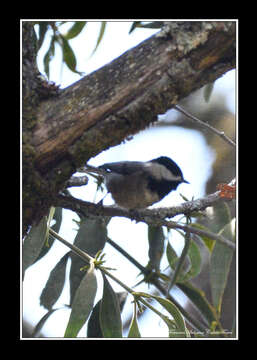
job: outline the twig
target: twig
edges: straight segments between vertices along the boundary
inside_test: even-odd
[[[225,238],[224,236],[213,233],[214,232],[207,231],[189,226],[184,224],[178,224],[177,222],[161,220],[162,226],[165,226],[169,228],[174,228],[183,230],[183,231],[192,233],[196,234],[200,236],[205,236],[212,239],[217,241],[230,248],[235,251],[235,243]]]
[[[213,127],[207,123],[202,121],[189,113],[176,104],[174,107],[174,109],[175,109],[186,116],[187,117],[202,126],[209,129],[210,130],[214,133],[219,136],[225,141],[229,144],[234,147],[236,146],[236,143],[232,140],[222,131],[220,131]]]
[[[89,180],[87,176],[72,176],[68,181],[67,180],[66,187],[75,187],[87,185],[87,184]]]

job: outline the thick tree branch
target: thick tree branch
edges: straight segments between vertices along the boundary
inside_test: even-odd
[[[79,166],[84,162],[104,149],[119,143],[129,135],[135,133],[144,128],[157,119],[157,115],[164,112],[173,105],[193,91],[214,80],[235,66],[235,22],[171,22],[171,33],[161,32],[132,49],[101,69],[82,79],[61,92],[60,96],[43,102],[38,110],[38,123],[34,131],[33,144],[37,150],[37,167],[43,172],[63,158],[71,156],[75,164]]]

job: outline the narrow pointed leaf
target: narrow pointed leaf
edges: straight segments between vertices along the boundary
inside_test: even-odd
[[[100,310],[100,324],[103,335],[103,337],[108,338],[122,338],[122,324],[121,319],[120,308],[117,297],[105,275],[102,272],[104,283],[103,298],[102,298]]]
[[[190,266],[189,270],[186,274],[181,276],[179,279],[179,281],[187,281],[195,277],[200,273],[201,269],[201,254],[198,246],[195,242],[191,240],[190,243],[188,251],[188,255],[190,262]]]
[[[94,307],[94,308],[91,314],[88,322],[87,337],[92,338],[102,338],[103,336],[100,324],[100,308],[102,299],[100,299]],[[120,312],[122,312],[128,293],[123,291],[124,292],[120,292],[116,293],[118,300],[120,308]]]
[[[60,296],[64,286],[65,278],[66,267],[70,252],[66,253],[55,266],[50,273],[49,277],[40,297],[40,304],[49,310],[52,308],[52,307],[56,302]]]
[[[212,239],[206,236],[200,236],[200,237],[203,241],[205,245],[209,251],[211,253],[215,244],[215,240]],[[197,228],[201,230],[209,231],[209,229],[203,225],[198,223],[192,223],[191,226]]]
[[[32,334],[32,337],[36,337],[43,327],[50,316],[57,310],[60,310],[58,309],[52,309],[48,311],[40,320],[35,327]]]
[[[231,263],[233,258],[234,250],[225,246],[221,243],[216,241],[211,257],[210,262],[210,274],[212,297],[212,302],[218,313],[220,313],[221,309],[222,300],[224,292],[226,286]],[[224,235],[228,240],[234,241],[234,237],[231,231],[231,223],[226,224],[220,234]]]
[[[137,320],[137,306],[135,301],[134,303],[134,310],[133,315],[130,326],[128,336],[128,338],[141,338],[141,336],[138,325]]]
[[[88,338],[103,338],[103,336],[102,331],[100,325],[100,314],[101,298],[94,307],[94,308],[91,314],[88,322],[87,335]]]
[[[87,23],[87,21],[76,21],[72,26],[64,37],[68,40],[69,40],[77,36],[83,29]]]
[[[55,224],[50,228],[52,229],[57,233],[59,232],[62,221],[62,208],[60,207],[56,207],[53,219],[55,220]],[[55,238],[50,234],[49,233],[48,241],[44,243],[44,245],[38,257],[35,262],[40,260],[42,257],[46,255],[51,248],[55,240]]]
[[[107,238],[107,232],[106,223],[101,219],[90,219],[82,218],[79,224],[79,228],[73,244],[94,258],[98,251],[103,249],[105,245]],[[77,289],[84,274],[80,269],[85,265],[85,262],[79,257],[75,254],[71,254],[71,265],[69,278],[70,282],[70,304],[72,304]]]
[[[177,307],[169,300],[168,299],[164,299],[158,296],[151,296],[155,299],[170,313],[174,320],[176,324],[177,328],[176,330],[169,328],[170,331],[173,332],[176,337],[190,337],[188,332],[187,331],[184,319]]]
[[[60,42],[62,43],[63,59],[65,63],[71,71],[80,75],[83,73],[76,70],[77,62],[76,57],[73,50],[70,45],[68,41],[65,37],[61,36],[62,41]]]
[[[177,262],[179,258],[176,253],[175,251],[169,242],[168,242],[166,250],[166,256],[170,266],[170,268],[174,270]]]
[[[87,320],[91,311],[92,311],[95,297],[97,289],[97,283],[94,266],[92,263],[89,269],[84,277],[81,281],[74,298],[72,306],[72,309],[67,327],[65,333],[64,337],[68,338],[72,338],[76,337],[80,330]]]
[[[103,37],[105,31],[106,25],[106,21],[102,21],[104,22],[101,22],[101,26],[98,37],[96,45],[91,55],[93,55],[97,49]]]
[[[37,258],[40,253],[45,241],[45,239],[47,228],[47,221],[46,217],[43,217],[37,226],[33,226],[30,231],[28,235],[26,237],[23,244],[22,255],[23,276],[24,276],[25,270],[31,265],[32,265]]]
[[[207,321],[210,326],[213,321],[216,321],[215,315],[212,307],[206,298],[204,292],[199,289],[195,287],[190,283],[189,282],[185,282],[183,283],[178,283],[177,285],[184,293],[196,307]]]
[[[149,249],[148,254],[149,258],[149,262],[152,268],[158,271],[160,267],[160,262],[163,254],[164,246],[164,240],[165,238],[163,232],[163,228],[149,225],[148,228],[148,237]]]

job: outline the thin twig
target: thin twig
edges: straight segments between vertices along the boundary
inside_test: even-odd
[[[234,147],[236,146],[236,143],[232,140],[222,131],[220,131],[213,127],[207,123],[202,121],[189,113],[176,104],[174,107],[174,109],[175,109],[186,116],[187,117],[202,126],[209,129],[210,130],[214,133],[219,136],[225,141],[229,144]]]

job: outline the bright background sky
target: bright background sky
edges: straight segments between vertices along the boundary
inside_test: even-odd
[[[176,126],[153,128],[142,131],[131,140],[103,152],[88,162],[96,166],[107,162],[125,160],[138,160],[145,161],[162,155],[169,156],[177,162],[183,171],[184,176],[191,184],[181,184],[177,191],[170,194],[154,206],[171,206],[182,202],[179,192],[190,199],[199,197],[204,195],[204,185],[211,173],[211,168],[215,155],[211,148],[207,145],[204,138],[198,131],[185,129]],[[136,29],[132,34],[128,34],[132,22],[124,21],[118,21],[108,22],[103,39],[95,53],[91,56],[92,52],[95,47],[100,27],[100,21],[90,21],[78,37],[69,41],[77,57],[77,70],[82,71],[86,75],[96,70],[155,33],[160,30],[142,29]],[[57,241],[46,256],[26,271],[23,289],[23,295],[24,317],[30,322],[35,325],[47,311],[39,305],[39,297],[48,277],[49,273],[59,260],[69,250]],[[119,218],[113,218],[108,228],[108,235],[143,265],[147,265],[148,259],[147,225],[140,223],[136,224],[127,219]],[[107,258],[106,266],[119,269],[114,274],[129,286],[133,286],[141,277],[136,278],[140,271],[132,265],[107,243],[104,249]],[[50,67],[50,80],[55,82],[63,88],[79,80],[80,76],[69,71],[66,66],[61,64],[61,50],[56,47],[56,55]],[[235,71],[230,71],[215,82],[214,90],[210,102],[214,100],[215,94],[222,93],[230,111],[235,112]],[[42,331],[46,336],[57,337],[63,337],[70,312],[67,308],[55,312],[46,323]],[[159,318],[149,313],[140,324],[140,329],[142,337],[167,337],[167,327]],[[76,235],[75,225],[72,219],[78,219],[75,213],[64,209],[62,225],[59,234],[71,243]],[[96,187],[93,180],[87,187],[71,188],[72,196],[86,200],[93,201]],[[69,289],[67,284],[61,296],[54,307],[57,308],[69,303]],[[41,49],[38,56],[39,71],[43,72],[42,63],[43,56],[46,50],[47,39]],[[184,241],[172,234],[172,243],[179,253]],[[124,319],[132,309],[131,298],[128,299],[123,312]],[[104,201],[105,205],[114,203],[109,194]],[[99,290],[96,301],[101,298],[101,278],[99,277]],[[114,291],[123,291],[119,285],[112,283]],[[161,266],[161,270],[167,266],[167,262],[164,256]],[[148,291],[146,286],[136,288],[140,291]],[[83,328],[78,335],[86,336]],[[104,194],[99,194],[99,200]]]

